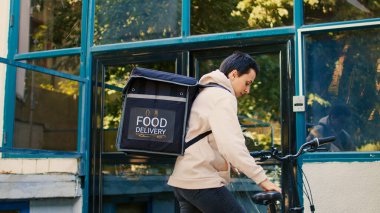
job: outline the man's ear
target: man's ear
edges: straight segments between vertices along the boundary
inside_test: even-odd
[[[238,71],[236,69],[232,70],[228,75],[229,80],[230,79],[234,79],[234,78],[238,77]]]

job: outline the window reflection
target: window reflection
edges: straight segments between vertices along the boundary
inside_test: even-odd
[[[350,122],[349,122],[351,115],[351,110],[348,106],[344,105],[335,105],[330,107],[329,113],[320,119],[319,119],[317,124],[312,126],[306,140],[309,141],[316,137],[320,138],[332,136],[335,136],[335,140],[333,143],[325,144],[320,147],[323,150],[332,152],[343,151],[356,151],[356,146],[353,142],[348,126]]]
[[[75,75],[79,75],[80,71],[80,57],[79,55],[75,55],[73,56],[64,56],[47,58],[28,60],[27,59],[26,63],[35,65],[58,71],[62,71],[62,72]],[[19,71],[23,69],[18,69]]]
[[[105,89],[105,102],[103,122],[104,136],[104,150],[105,152],[109,152],[116,151],[116,139],[118,127],[120,121],[122,110],[122,92],[109,89]]]
[[[172,173],[173,165],[169,164],[135,164],[132,163],[128,164],[107,164],[103,165],[103,174],[110,175],[125,177],[134,178],[144,176],[167,176],[171,174]]]
[[[57,49],[61,48],[78,47],[80,46],[81,23],[81,18],[82,2],[79,0],[22,0],[20,6],[20,11],[19,53],[22,53],[36,51]]]
[[[21,148],[26,148],[50,150],[69,151],[76,151],[77,145],[78,111],[78,82],[60,78],[27,70],[23,76],[17,75],[17,95],[15,107],[14,142],[14,147]]]
[[[177,0],[163,0],[159,1],[139,0],[116,0],[112,1],[104,0],[96,0],[95,17],[95,28],[94,41],[95,45],[147,40],[165,38],[177,37],[181,35],[181,1]]]
[[[307,133],[309,136],[316,135],[330,134],[337,135],[338,141],[333,143],[334,148],[326,147],[325,151],[351,151],[353,146],[355,151],[376,151],[380,150],[380,135],[379,131],[380,123],[380,98],[379,94],[380,90],[380,49],[378,48],[380,44],[379,29],[362,29],[347,31],[322,33],[310,35],[306,35],[306,67],[307,111],[307,122],[311,127]]]
[[[234,0],[213,0],[209,1],[195,0],[191,0],[191,34],[195,35],[226,32],[247,30],[269,28],[285,26],[291,26],[293,23],[293,0],[262,0],[256,1]]]
[[[359,20],[369,18],[375,18],[380,17],[380,5],[377,1],[369,0],[316,0],[304,0],[304,19],[306,24],[312,24],[330,22],[344,21],[351,20]]]

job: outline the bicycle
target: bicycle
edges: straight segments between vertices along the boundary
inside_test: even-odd
[[[320,146],[331,142],[335,140],[334,135],[329,137],[319,138],[314,138],[314,139],[303,144],[298,150],[296,154],[290,154],[285,156],[281,156],[281,153],[274,147],[268,151],[259,151],[251,152],[251,156],[256,158],[260,158],[261,163],[262,162],[271,158],[273,158],[283,163],[287,161],[291,162],[296,159],[301,155],[306,152],[314,152],[318,150]],[[266,192],[260,192],[252,196],[252,200],[257,204],[264,205],[268,205],[270,213],[277,213],[276,206],[277,201],[282,202],[283,200],[282,194],[279,192],[270,191]],[[305,208],[301,206],[299,207],[290,207],[289,210],[291,212],[302,212]],[[311,212],[315,212],[315,207],[312,200],[310,204]]]

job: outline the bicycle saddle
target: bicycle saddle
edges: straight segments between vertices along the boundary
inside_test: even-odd
[[[252,196],[252,199],[255,203],[263,205],[267,205],[271,203],[276,201],[277,200],[281,200],[282,198],[282,194],[279,192],[274,191],[270,191],[268,192],[260,192]]]

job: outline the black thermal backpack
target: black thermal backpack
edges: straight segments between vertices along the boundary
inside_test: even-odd
[[[191,108],[193,102],[199,92],[200,87],[220,87],[225,88],[216,84],[202,85],[194,78],[162,71],[146,69],[138,67],[133,69],[129,78],[123,90],[123,100],[122,113],[117,135],[117,149],[128,154],[148,155],[155,154],[170,156],[176,156],[183,155],[185,149],[199,140],[211,133],[211,130],[203,133],[186,143],[185,138],[187,128],[187,124]]]

